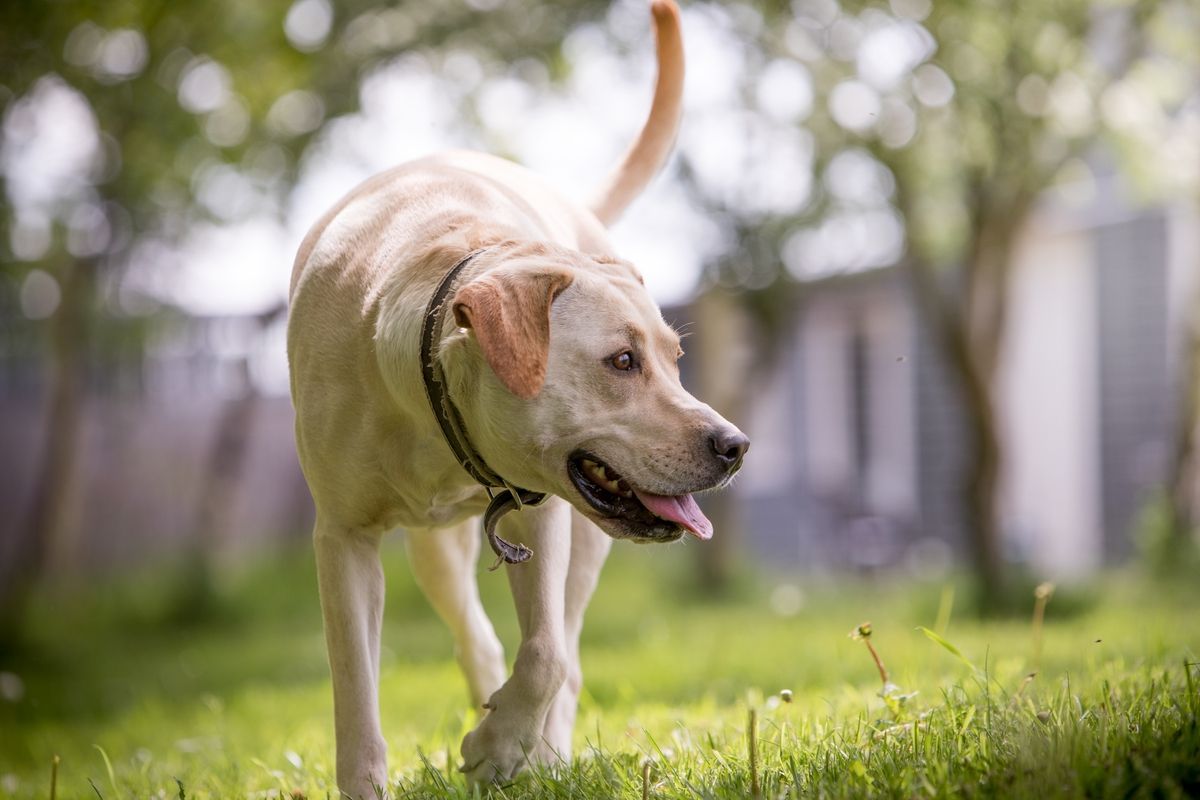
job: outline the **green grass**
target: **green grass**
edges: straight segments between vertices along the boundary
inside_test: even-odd
[[[712,602],[683,587],[690,554],[679,548],[618,547],[590,611],[583,646],[585,681],[574,765],[530,773],[492,793],[498,797],[642,797],[643,765],[648,763],[650,797],[747,797],[752,789],[746,727],[750,708],[757,712],[757,771],[764,797],[987,796],[1187,797],[1200,795],[1200,668],[1193,664],[1200,649],[1200,590],[1111,574],[1084,591],[1060,592],[1048,603],[1039,673],[1030,680],[1034,648],[1029,617],[980,624],[953,612],[941,633],[958,655],[919,630],[945,621],[945,587],[886,580],[765,578],[750,581],[735,601]],[[219,587],[220,613],[211,622],[185,627],[163,623],[173,573],[165,570],[100,588],[60,589],[40,599],[32,642],[18,654],[0,660],[0,797],[48,798],[52,758],[59,755],[58,798],[85,798],[334,796],[331,703],[313,569],[306,553],[231,570]],[[390,547],[381,703],[396,796],[471,797],[456,767],[459,739],[474,723],[446,634],[412,584],[399,547]],[[502,575],[481,573],[485,600],[511,655],[517,630]],[[880,676],[863,642],[850,639],[849,630],[868,618],[873,624],[872,641],[898,688],[882,698]],[[769,598],[785,582],[797,583],[805,599],[797,614],[774,613]]]

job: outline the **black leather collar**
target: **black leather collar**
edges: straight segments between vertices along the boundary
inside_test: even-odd
[[[492,469],[471,443],[459,411],[445,390],[446,382],[440,361],[433,353],[434,339],[441,333],[446,304],[458,276],[467,265],[488,248],[481,248],[468,253],[449,270],[439,284],[427,306],[422,325],[420,347],[421,370],[426,396],[446,442],[465,471],[488,491],[491,500],[483,516],[483,526],[490,545],[498,558],[489,569],[494,571],[502,563],[516,564],[528,561],[534,554],[525,544],[513,544],[497,535],[495,529],[500,518],[510,511],[543,503],[548,495],[514,486]]]

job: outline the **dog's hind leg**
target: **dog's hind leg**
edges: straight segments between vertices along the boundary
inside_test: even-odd
[[[384,577],[379,558],[380,535],[336,527],[318,519],[314,537],[320,595],[329,660],[333,679],[338,786],[346,796],[367,800],[384,796],[387,779],[387,748],[381,732],[378,699],[380,640],[384,595]]]
[[[544,752],[540,754],[543,761],[571,760],[572,738],[583,677],[580,662],[579,640],[585,612],[612,544],[612,539],[579,513],[573,509],[570,563],[566,585],[564,634],[566,638],[568,667],[566,678],[547,715],[543,737]]]
[[[467,680],[472,702],[477,709],[503,684],[507,673],[501,644],[480,600],[476,578],[481,537],[478,520],[472,519],[451,528],[407,530],[405,536],[406,547],[415,579],[434,609],[451,631],[455,641],[456,656]]]

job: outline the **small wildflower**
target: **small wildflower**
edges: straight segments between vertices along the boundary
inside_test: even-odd
[[[785,703],[791,703],[793,700],[793,692],[788,689],[783,689],[779,694],[781,700]]]
[[[872,629],[870,621],[861,623],[850,632],[849,636],[852,640],[859,641],[863,641],[871,656],[879,672],[882,684],[886,688],[889,683],[888,673],[870,640]]]

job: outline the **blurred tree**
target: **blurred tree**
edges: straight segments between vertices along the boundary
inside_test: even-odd
[[[757,34],[776,59],[759,63],[746,80],[764,110],[787,91],[824,99],[800,114],[803,127],[815,137],[813,168],[820,179],[809,201],[774,243],[794,277],[805,277],[901,260],[928,328],[933,334],[961,396],[969,438],[969,467],[962,493],[970,546],[983,609],[999,603],[1005,581],[997,497],[1003,459],[994,387],[1006,330],[1009,284],[1015,239],[1040,196],[1059,181],[1087,176],[1100,134],[1129,106],[1120,104],[1131,75],[1161,82],[1149,99],[1152,112],[1177,106],[1181,98],[1160,86],[1176,77],[1147,44],[1149,32],[1188,5],[1182,2],[1125,2],[1099,5],[1089,0],[1017,0],[1002,2],[843,2],[812,0],[795,4],[759,3],[762,18],[742,23],[747,35]],[[892,236],[887,213],[897,214],[904,230],[903,252],[882,258],[864,251]],[[877,197],[892,195],[892,210],[866,208],[853,183],[874,180]],[[810,246],[822,236],[858,239],[838,249]]]
[[[26,288],[31,275],[47,300],[27,324],[44,335],[47,378],[43,447],[27,522],[0,571],[0,635],[18,629],[26,598],[60,537],[64,511],[70,506],[89,362],[106,339],[101,329],[144,326],[120,300],[122,280],[134,262],[152,260],[154,270],[169,270],[172,250],[198,221],[230,222],[257,214],[282,214],[306,144],[329,118],[355,109],[359,78],[398,53],[453,45],[464,50],[557,60],[562,33],[599,3],[509,4],[484,12],[467,4],[417,0],[390,7],[359,0],[303,0],[101,3],[90,0],[66,0],[54,3],[5,3],[0,10],[0,106],[3,110],[0,229],[10,285]],[[43,158],[61,158],[74,153],[71,163],[28,165]],[[40,140],[57,136],[55,147],[39,149]],[[71,131],[62,131],[63,119],[72,119]]]
[[[744,109],[732,115],[727,104],[695,110],[684,129],[679,172],[726,235],[730,248],[711,257],[709,285],[739,289],[740,314],[758,327],[757,363],[748,366],[717,352],[701,372],[715,376],[725,367],[740,382],[767,364],[798,298],[794,286],[815,274],[889,264],[902,255],[923,312],[961,388],[972,435],[973,467],[965,490],[973,554],[986,599],[995,599],[1002,580],[995,497],[1001,459],[992,388],[1004,332],[1011,244],[1037,197],[1057,180],[1087,172],[1087,156],[1101,129],[1129,126],[1179,105],[1178,79],[1144,42],[1148,31],[1175,38],[1195,20],[1189,0],[1134,0],[1094,6],[1084,0],[889,1],[757,0],[750,4],[692,3],[687,12],[732,33],[725,52],[737,55],[728,75],[709,69],[708,80],[733,80]],[[487,74],[524,76],[521,65],[538,64],[546,82],[566,75],[565,34],[609,8],[596,0],[557,3],[413,0],[385,6],[363,0],[265,0],[259,3],[65,0],[55,3],[8,3],[0,11],[0,104],[3,108],[0,237],[11,284],[51,286],[45,319],[26,323],[44,334],[48,378],[45,448],[20,555],[0,567],[0,618],[18,619],[22,598],[53,547],[69,500],[88,363],[113,327],[147,328],[119,299],[123,275],[136,260],[165,259],[197,220],[232,222],[260,213],[282,214],[306,146],[328,121],[356,108],[359,82],[398,54],[419,51],[435,64],[465,53]],[[38,139],[52,135],[41,109],[74,108],[79,156],[48,189],[21,168],[38,155]],[[730,165],[747,165],[752,148],[769,145],[789,159],[724,178],[707,173],[703,138],[687,134],[722,126]],[[477,109],[466,102],[460,117],[477,120]]]
[[[191,222],[213,214],[220,201],[211,180],[225,164],[237,165],[258,190],[260,203],[277,203],[305,135],[321,122],[320,100],[283,102],[289,90],[339,77],[314,74],[314,61],[290,44],[283,27],[286,3],[97,3],[83,2],[5,4],[0,18],[4,110],[5,198],[3,225],[19,271],[41,266],[61,288],[57,304],[47,315],[49,365],[43,459],[38,468],[28,522],[0,580],[0,623],[9,632],[19,623],[24,600],[61,535],[63,512],[71,502],[82,405],[88,378],[85,360],[95,355],[101,327],[122,327],[128,317],[112,299],[121,275],[142,244],[177,242]],[[39,149],[39,138],[55,134],[47,128],[64,122],[46,111],[56,105],[73,107],[75,129],[59,137],[81,156],[56,187],[39,191],[38,182],[53,166],[27,170],[24,159],[61,158],[61,149]]]
[[[1161,13],[1153,30],[1156,49],[1171,59],[1184,76],[1180,82],[1186,95],[1179,107],[1190,108],[1190,113],[1161,114],[1148,122],[1129,120],[1117,131],[1125,159],[1140,168],[1150,191],[1164,191],[1190,195],[1194,204],[1200,205],[1200,108],[1200,6],[1174,6]],[[1175,551],[1177,564],[1193,563],[1200,546],[1200,365],[1200,279],[1196,280],[1191,300],[1180,305],[1185,321],[1178,346],[1180,378],[1173,446],[1166,483],[1170,509],[1170,538],[1168,548]],[[1145,159],[1155,159],[1152,165],[1145,165]],[[1173,91],[1167,99],[1175,100]]]
[[[1197,282],[1190,310],[1190,317],[1181,346],[1181,386],[1174,445],[1167,482],[1172,514],[1171,521],[1172,538],[1177,549],[1200,547],[1200,446],[1197,441],[1200,436],[1200,281]]]
[[[747,351],[749,322],[744,306],[733,292],[714,287],[700,294],[694,303],[693,312],[698,322],[694,330],[697,355],[697,394],[722,415],[731,420],[743,420],[747,395],[744,381],[751,371],[753,362]],[[699,584],[709,594],[723,591],[731,585],[741,527],[737,515],[736,500],[730,492],[719,492],[706,497],[706,506],[716,534],[704,547],[696,548]]]

